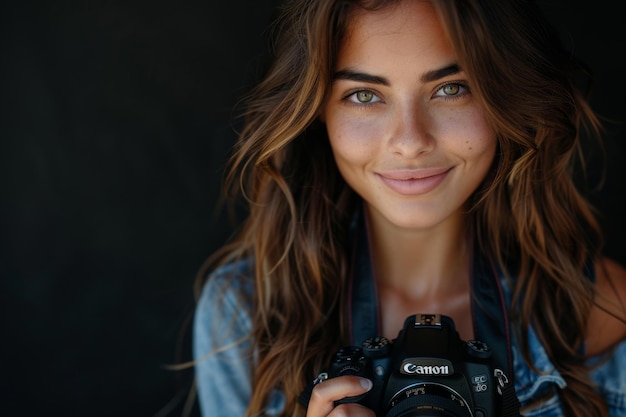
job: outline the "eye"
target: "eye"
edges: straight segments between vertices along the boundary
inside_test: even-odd
[[[460,86],[457,84],[449,84],[441,88],[443,92],[443,93],[447,95],[457,95],[460,90]]]
[[[449,83],[442,86],[436,91],[434,95],[435,97],[452,98],[456,98],[464,95],[469,93],[469,89],[466,85],[456,82],[452,82],[454,83]]]
[[[356,104],[370,104],[382,101],[375,93],[369,90],[358,90],[348,95],[346,98],[349,101]]]

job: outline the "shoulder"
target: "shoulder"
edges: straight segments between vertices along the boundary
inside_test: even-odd
[[[587,355],[592,356],[604,352],[626,338],[626,268],[610,258],[602,257],[597,260],[595,265],[596,285],[596,294],[595,303],[591,311],[587,328],[586,343]]]
[[[198,340],[204,339],[205,341],[213,335],[233,334],[233,328],[239,336],[248,333],[252,326],[251,320],[254,288],[253,269],[253,263],[250,259],[246,259],[221,266],[209,274],[200,294],[195,308],[194,327],[194,338]]]
[[[201,291],[198,301],[198,306],[202,309],[210,306],[215,302],[229,302],[246,303],[251,302],[254,282],[254,264],[250,258],[232,262],[219,267],[209,273]]]
[[[197,301],[193,325],[192,344],[197,395],[202,415],[228,416],[241,416],[245,414],[251,395],[251,383],[250,372],[253,356],[251,336],[252,327],[253,271],[253,266],[251,260],[242,260],[220,267],[209,274]]]

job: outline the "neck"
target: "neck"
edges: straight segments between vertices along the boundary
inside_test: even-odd
[[[471,261],[471,247],[466,229],[466,216],[460,213],[429,229],[409,230],[395,227],[379,216],[366,211],[375,278],[381,287],[405,291],[407,296],[412,298],[435,297],[441,293],[452,294],[467,290],[469,286],[469,273]]]

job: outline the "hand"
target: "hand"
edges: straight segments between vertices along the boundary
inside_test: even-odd
[[[335,407],[334,402],[343,398],[360,395],[368,391],[372,388],[372,382],[368,379],[355,376],[342,376],[329,379],[316,385],[312,391],[311,397],[309,402],[306,417],[325,417],[329,416],[340,417],[358,416],[359,417],[375,417],[375,412],[360,404],[352,403],[340,404]]]

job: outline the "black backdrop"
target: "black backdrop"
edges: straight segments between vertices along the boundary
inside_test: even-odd
[[[10,410],[22,416],[51,415],[78,416],[179,416],[190,373],[165,370],[163,365],[176,361],[177,350],[189,359],[189,336],[179,344],[180,331],[193,308],[192,285],[196,270],[207,255],[225,241],[231,230],[223,215],[215,210],[225,158],[234,138],[230,124],[234,104],[255,78],[266,46],[266,29],[276,0],[184,1],[26,1],[0,4],[0,272],[3,315],[0,414]],[[624,75],[624,14],[612,0],[587,1],[543,0],[546,9],[574,51],[589,63],[598,77],[592,104],[604,115],[623,122],[626,118]],[[609,179],[603,191],[590,196],[606,214],[607,252],[626,264],[625,188],[619,179],[626,152],[625,130],[619,123],[608,125]]]

